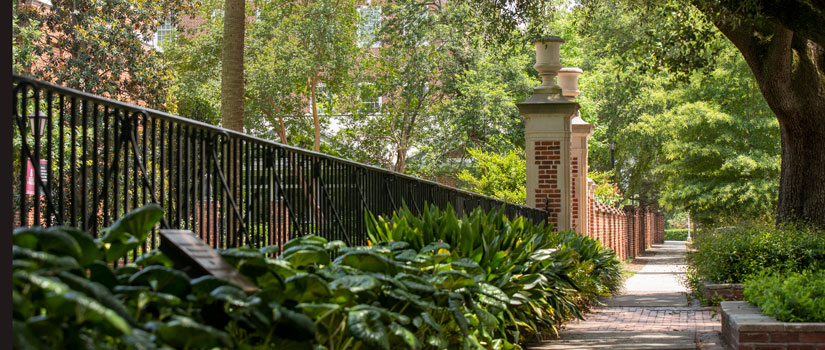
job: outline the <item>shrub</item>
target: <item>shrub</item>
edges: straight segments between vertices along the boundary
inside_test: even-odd
[[[825,322],[825,270],[804,270],[800,272],[776,272],[764,271],[747,280],[744,285],[744,296],[747,301],[759,307],[763,313],[785,322]]]
[[[478,264],[487,274],[487,281],[503,290],[511,301],[508,308],[516,319],[517,333],[533,333],[543,330],[554,330],[566,320],[572,317],[581,317],[581,307],[593,301],[598,295],[607,295],[618,289],[622,282],[621,265],[614,252],[604,247],[598,241],[570,232],[557,233],[544,224],[536,225],[520,217],[510,222],[504,214],[503,209],[486,213],[479,209],[459,220],[450,206],[443,211],[433,206],[426,206],[421,217],[414,216],[409,209],[405,208],[396,213],[391,220],[370,218],[373,224],[367,228],[370,240],[374,242],[408,242],[412,249],[421,249],[431,242],[442,242],[453,247],[449,260],[455,261],[468,259]]]
[[[750,275],[760,272],[764,268],[773,268],[792,271],[798,271],[819,266],[825,266],[825,233],[799,226],[785,226],[778,228],[766,223],[748,223],[726,228],[700,231],[693,239],[692,251],[688,252],[687,258],[690,264],[687,277],[695,283],[699,281],[706,281],[714,283],[741,283]]]
[[[619,263],[614,254],[593,240],[570,233],[553,233],[544,225],[535,226],[522,219],[508,220],[501,210],[486,214],[478,210],[461,221],[450,208],[446,212],[428,206],[420,220],[404,209],[390,221],[375,219],[371,231],[372,247],[348,247],[343,243],[309,235],[287,241],[279,258],[270,258],[278,247],[220,249],[221,256],[260,289],[250,295],[226,281],[208,276],[193,279],[173,268],[171,261],[156,249],[119,268],[110,267],[145,241],[147,234],[162,217],[162,208],[151,204],[124,216],[97,239],[75,228],[22,228],[14,231],[13,264],[13,320],[15,348],[82,348],[123,349],[130,348],[229,349],[275,348],[306,349],[519,349],[527,334],[559,326],[567,317],[581,317],[582,305],[599,294],[609,293],[620,284]]]
[[[688,233],[689,229],[684,228],[686,229],[665,229],[665,240],[682,241],[686,241],[688,237]]]

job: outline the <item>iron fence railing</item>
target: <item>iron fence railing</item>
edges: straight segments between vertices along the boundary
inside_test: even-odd
[[[377,215],[388,215],[405,203],[416,213],[428,202],[443,208],[449,203],[462,215],[476,208],[493,209],[504,205],[508,217],[523,216],[537,222],[547,219],[544,211],[510,203],[378,168],[272,142],[195,121],[15,75],[13,83],[14,175],[14,213],[16,226],[70,225],[83,228],[95,234],[128,211],[152,201],[165,208],[164,227],[193,230],[211,246],[221,248],[250,244],[258,246],[282,243],[299,235],[314,233],[330,239],[339,239],[353,245],[366,243],[364,211],[368,210]],[[160,239],[154,232],[145,246],[134,253],[157,247]]]

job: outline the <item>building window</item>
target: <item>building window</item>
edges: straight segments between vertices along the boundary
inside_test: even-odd
[[[175,38],[175,28],[172,24],[167,21],[158,27],[153,40],[153,46],[159,51],[163,51],[162,47],[170,43],[174,42]]]
[[[381,110],[382,98],[379,91],[378,92],[373,84],[363,83],[359,85],[359,102],[362,110],[371,115],[380,113]]]
[[[359,46],[376,48],[380,47],[380,42],[378,39],[378,32],[380,28],[381,18],[381,9],[377,7],[362,6],[358,10],[360,19],[357,33],[358,35],[358,42]]]

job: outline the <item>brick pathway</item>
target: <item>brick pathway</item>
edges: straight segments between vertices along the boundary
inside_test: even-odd
[[[712,309],[696,306],[689,306],[685,288],[680,282],[680,278],[684,271],[684,259],[685,247],[684,242],[667,241],[665,244],[655,245],[647,251],[653,254],[637,259],[646,261],[645,266],[625,282],[625,289],[622,294],[601,301],[607,305],[594,308],[584,321],[574,321],[565,326],[559,338],[548,340],[527,347],[532,350],[613,349],[669,349],[673,350],[724,349],[718,345],[718,333],[721,326],[718,314],[714,319]]]

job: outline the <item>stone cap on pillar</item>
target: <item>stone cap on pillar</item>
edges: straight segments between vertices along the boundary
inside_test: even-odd
[[[542,83],[534,89],[532,96],[525,101],[517,104],[520,112],[525,117],[530,114],[543,113],[555,113],[571,115],[577,111],[579,107],[578,103],[573,102],[564,97],[562,92],[562,88],[555,84],[555,79],[562,67],[560,60],[560,54],[559,49],[564,40],[557,36],[544,36],[537,39],[533,42],[536,48],[536,61],[534,68],[542,78]]]
[[[563,95],[571,101],[574,101],[580,93],[578,89],[578,76],[584,72],[580,68],[572,67],[564,67],[559,71],[558,76],[558,85],[561,87]]]
[[[581,117],[581,113],[577,112],[575,117],[571,121],[572,133],[578,135],[584,135],[588,136],[592,134],[594,127],[593,125],[585,121]]]

